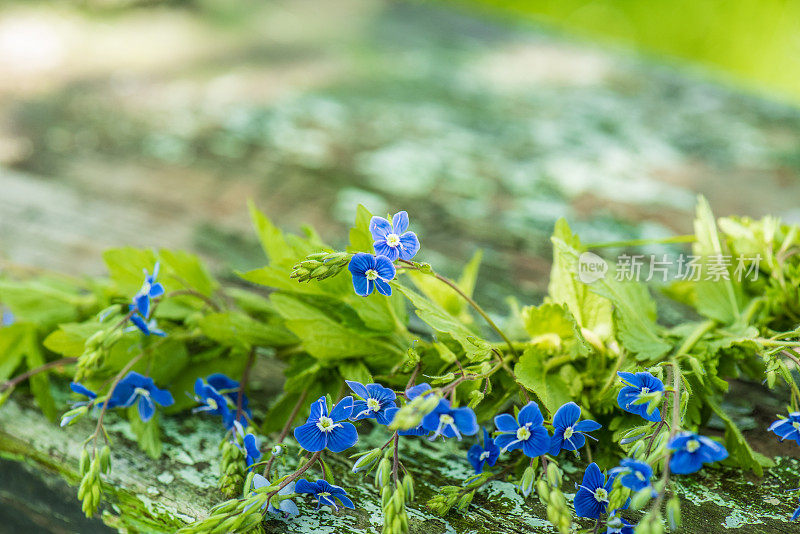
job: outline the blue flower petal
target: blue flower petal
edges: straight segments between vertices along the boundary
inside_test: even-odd
[[[310,408],[310,414],[307,422],[314,422],[318,421],[321,416],[328,416],[327,404],[327,400],[325,396],[321,396],[318,400],[313,403]]]
[[[406,232],[400,236],[399,258],[405,260],[411,260],[420,249],[420,243],[418,237],[414,232]]]
[[[294,429],[294,436],[300,446],[307,451],[312,452],[318,452],[324,450],[326,447],[326,435],[316,426],[316,422],[308,422]]]
[[[372,254],[364,253],[357,253],[352,256],[348,265],[350,272],[354,274],[364,275],[366,271],[375,267],[375,258]]]
[[[95,399],[98,395],[96,393],[90,390],[81,384],[76,382],[70,382],[70,389],[74,392],[82,395],[87,397],[91,399]]]
[[[174,399],[172,395],[168,390],[164,389],[160,389],[154,386],[151,390],[150,396],[154,402],[162,406],[170,406],[174,404]]]
[[[543,417],[537,403],[531,401],[519,411],[518,420],[521,426],[530,423],[534,426],[542,424],[543,420]]]
[[[317,492],[318,488],[316,484],[309,481],[305,479],[301,479],[296,482],[295,487],[295,493],[304,494],[313,494]]]
[[[392,292],[391,286],[386,282],[379,278],[379,279],[374,280],[375,287],[380,294],[387,296],[391,296]]]
[[[520,425],[518,424],[516,419],[510,414],[505,413],[500,415],[499,415],[494,418],[495,427],[500,431],[505,432],[516,432]]]
[[[155,407],[152,401],[149,396],[141,395],[138,402],[137,406],[140,417],[143,422],[148,422],[153,416],[155,412]]]
[[[547,430],[542,426],[534,426],[530,428],[531,436],[523,442],[523,453],[527,456],[533,458],[545,454],[548,450],[550,446],[550,436]]]
[[[346,380],[345,382],[352,391],[358,396],[366,400],[370,395],[367,387],[360,383],[355,381]]]
[[[470,407],[460,407],[452,410],[451,414],[457,427],[462,435],[470,436],[476,434],[479,429],[475,412]]]
[[[386,281],[390,281],[394,279],[396,274],[396,269],[393,263],[388,257],[384,256],[377,256],[375,260],[375,269],[378,273],[379,277]]]
[[[348,422],[340,423],[342,426],[334,429],[328,433],[327,442],[327,447],[331,452],[338,453],[343,451],[353,446],[358,440],[357,430],[353,424]]]
[[[392,219],[392,227],[395,234],[399,235],[404,233],[408,229],[409,223],[409,219],[408,215],[406,211],[400,211],[395,213]]]
[[[400,246],[392,247],[387,244],[386,241],[378,240],[373,243],[373,247],[376,255],[381,256],[387,257],[391,261],[396,261],[400,256]]]
[[[568,402],[560,407],[556,412],[553,418],[553,426],[565,428],[574,425],[580,417],[581,411],[580,407],[575,402]]]
[[[369,227],[370,232],[374,240],[385,239],[386,235],[393,232],[392,225],[387,219],[376,216],[372,216]]]
[[[577,423],[573,427],[576,432],[591,432],[602,428],[602,425],[592,420],[585,420]]]
[[[329,416],[332,419],[337,422],[349,419],[353,411],[353,396],[347,396],[338,402],[334,407]]]

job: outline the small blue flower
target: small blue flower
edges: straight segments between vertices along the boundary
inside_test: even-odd
[[[149,317],[150,309],[150,299],[163,295],[165,291],[161,283],[156,281],[159,270],[159,262],[156,262],[151,276],[145,268],[144,271],[145,279],[141,288],[137,294],[133,298],[133,304],[140,315],[146,318]]]
[[[358,440],[358,435],[355,426],[348,421],[353,411],[353,398],[349,395],[335,405],[329,414],[325,396],[321,397],[311,405],[310,414],[307,422],[294,430],[294,436],[302,448],[310,452],[318,452],[327,449],[336,453],[341,452],[353,446]]]
[[[609,494],[612,488],[614,477],[612,476],[606,481],[604,476],[597,464],[593,462],[587,468],[584,474],[582,482],[578,489],[574,499],[575,512],[578,517],[597,519],[601,514],[605,513],[609,502]]]
[[[452,408],[448,399],[440,399],[439,403],[436,408],[424,417],[422,421],[422,426],[425,430],[434,432],[430,438],[431,442],[440,436],[446,438],[456,437],[459,441],[462,435],[473,435],[477,433],[478,429],[477,419],[473,410],[468,407],[464,407]]]
[[[136,308],[135,304],[129,304],[129,311],[134,312],[131,316],[130,319],[133,324],[133,326],[126,328],[125,331],[133,331],[137,329],[146,335],[155,335],[163,337],[167,334],[158,327],[156,320],[154,318],[150,319],[135,312]]]
[[[560,407],[556,412],[553,418],[554,434],[551,439],[549,453],[554,456],[558,454],[561,449],[570,450],[576,450],[582,447],[585,443],[585,439],[586,433],[597,430],[603,426],[592,420],[586,420],[578,422],[581,412],[581,408],[573,402],[569,402]]]
[[[535,457],[545,454],[550,446],[550,435],[543,425],[543,417],[537,403],[531,401],[521,409],[516,419],[511,414],[501,414],[494,418],[495,425],[500,434],[495,439],[495,443],[502,448],[502,452],[522,449],[524,454],[529,457]]]
[[[778,436],[780,441],[789,440],[793,440],[800,445],[800,412],[790,412],[788,418],[784,419],[779,419],[774,422],[768,427],[768,431],[774,432]]]
[[[633,459],[627,458],[620,461],[620,465],[610,470],[609,474],[614,476],[621,475],[620,479],[622,486],[631,489],[634,493],[651,486],[651,480],[653,473],[651,466],[644,462]]]
[[[420,244],[417,236],[414,232],[408,231],[409,221],[407,212],[401,211],[393,215],[391,224],[386,218],[373,216],[369,227],[374,241],[373,245],[376,253],[387,257],[393,262],[398,259],[411,260],[419,250]]]
[[[351,419],[355,421],[370,418],[376,418],[379,424],[386,425],[390,423],[392,419],[387,419],[387,408],[396,407],[395,399],[396,395],[394,391],[379,384],[375,383],[364,385],[358,382],[352,381],[345,381],[353,392],[363,400],[355,400],[353,406],[353,412]]]
[[[305,479],[300,479],[295,486],[295,493],[302,494],[310,494],[314,495],[317,502],[317,510],[322,505],[330,506],[338,510],[337,500],[346,508],[355,509],[354,503],[349,498],[343,488],[333,485],[322,479],[312,483]]]
[[[606,534],[634,534],[634,526],[630,523],[624,519],[617,517],[613,517],[608,520]]]
[[[221,373],[215,373],[210,375],[206,379],[207,383],[215,389],[219,393],[230,399],[230,411],[231,409],[230,421],[226,422],[226,427],[230,427],[233,423],[233,418],[239,403],[239,398],[241,394],[241,408],[243,413],[239,415],[238,422],[247,428],[248,424],[248,419],[252,419],[252,413],[249,407],[249,399],[240,389],[240,383]]]
[[[246,462],[248,469],[254,464],[259,461],[262,455],[258,443],[256,436],[249,432],[244,438],[243,442],[246,455]]]
[[[671,471],[677,474],[689,474],[698,471],[704,463],[710,463],[723,460],[728,457],[728,453],[724,446],[706,437],[690,432],[682,432],[671,440],[667,445],[670,450],[674,451],[669,463]]]
[[[477,443],[470,448],[467,455],[469,461],[475,470],[475,474],[480,474],[483,470],[485,465],[494,466],[500,454],[500,448],[496,445],[485,428],[483,430],[483,446]]]
[[[389,282],[395,278],[396,270],[390,259],[384,256],[376,256],[365,253],[356,253],[350,260],[348,267],[352,275],[352,279],[355,292],[361,296],[366,296],[370,295],[375,287],[379,293],[389,296],[393,293]]]
[[[278,514],[282,511],[287,516],[292,515],[296,516],[299,515],[299,511],[295,503],[290,499],[282,499],[277,510],[270,501],[267,510],[271,513]],[[253,478],[253,488],[257,489],[270,486],[270,481],[260,474],[255,474]],[[278,491],[277,495],[284,496],[295,493],[295,483],[291,482]],[[267,503],[261,508],[267,507]],[[249,507],[245,507],[246,512]]]
[[[628,373],[630,372],[617,372],[618,375],[626,385],[621,390],[618,395],[617,402],[620,408],[628,412],[636,414],[651,422],[661,422],[661,414],[657,407],[651,414],[647,414],[650,403],[638,404],[632,404],[643,395],[654,392],[664,391],[664,386],[662,382],[651,374],[646,372]]]
[[[154,403],[163,406],[169,406],[175,403],[170,391],[156,387],[152,378],[144,376],[132,370],[120,381],[112,392],[108,402],[108,408],[131,406],[138,401],[137,407],[142,421],[146,422],[150,420],[156,411]]]

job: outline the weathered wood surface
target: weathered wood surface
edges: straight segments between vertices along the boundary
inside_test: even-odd
[[[219,460],[220,426],[214,421],[198,418],[169,418],[164,421],[164,456],[156,462],[137,449],[126,421],[109,416],[109,430],[114,441],[113,468],[105,486],[108,502],[102,508],[102,521],[121,532],[173,532],[187,521],[201,517],[223,497],[215,490]],[[9,402],[0,412],[0,459],[0,491],[6,512],[19,524],[38,525],[42,532],[102,532],[99,523],[78,519],[79,512],[74,490],[53,482],[54,477],[75,485],[81,444],[93,428],[88,420],[64,429],[48,422],[23,398]],[[443,518],[432,516],[423,504],[441,484],[458,484],[471,470],[465,459],[467,444],[432,444],[421,438],[404,439],[401,451],[405,464],[416,479],[418,496],[409,516],[413,534],[553,532],[544,518],[544,511],[534,495],[525,501],[508,481],[493,481],[477,495],[467,514],[453,512]],[[681,480],[686,533],[796,533],[797,527],[786,522],[797,497],[782,492],[800,479],[800,460],[784,459],[762,479],[743,476],[738,471],[714,470]],[[349,461],[330,456],[336,477],[348,490],[357,504],[356,510],[339,513],[315,512],[310,504],[297,498],[302,516],[286,521],[273,519],[265,523],[267,532],[362,534],[380,532],[381,511],[371,482],[349,472]],[[358,447],[378,444],[385,435],[364,437]],[[38,488],[52,487],[44,500]]]

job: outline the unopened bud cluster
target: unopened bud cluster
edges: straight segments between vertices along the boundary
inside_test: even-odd
[[[392,422],[389,426],[389,430],[407,430],[415,427],[421,424],[423,418],[429,413],[435,409],[439,402],[439,398],[435,395],[429,395],[425,396],[418,396],[406,404],[397,411]]]
[[[537,492],[540,502],[546,506],[548,520],[560,533],[565,534],[571,533],[572,523],[572,514],[567,504],[565,496],[560,488],[563,477],[561,469],[554,463],[549,463],[546,472],[546,478],[540,478],[536,483]]]
[[[343,252],[322,252],[309,255],[305,259],[294,265],[290,276],[301,282],[306,282],[313,279],[322,280],[339,274],[349,263],[352,254]]]
[[[101,473],[106,475],[110,470],[110,450],[107,445],[96,451],[92,457],[87,449],[83,450],[80,462],[79,470],[82,477],[78,492],[78,497],[82,502],[82,510],[87,518],[92,516],[96,513],[99,506],[102,494],[102,486],[100,478]]]
[[[219,488],[226,497],[232,497],[240,493],[242,489],[245,476],[246,466],[245,456],[237,444],[225,438],[220,445],[222,455],[220,473]]]

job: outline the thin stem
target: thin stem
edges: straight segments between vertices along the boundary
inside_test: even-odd
[[[405,389],[407,390],[414,385],[415,379],[421,368],[421,363],[417,363],[406,385]]]
[[[484,319],[490,327],[496,331],[501,338],[505,341],[513,355],[517,357],[518,355],[511,341],[494,322],[484,310],[468,295],[452,281],[445,277],[433,271],[425,274],[430,274],[450,287],[470,304]],[[412,262],[407,260],[399,260],[414,269],[424,272]]]
[[[96,450],[97,437],[101,429],[104,416],[107,411],[109,402],[113,394],[114,390],[125,374],[142,358],[145,353],[141,352],[129,361],[118,373],[110,386],[109,391],[104,401],[99,415],[97,424],[94,432],[88,439],[94,439]]]
[[[291,426],[299,411],[302,404],[305,400],[307,394],[307,390],[303,390],[298,399],[280,433],[277,443],[281,443],[286,437]],[[269,460],[266,465],[263,476],[267,479],[275,456],[273,455]]]
[[[399,434],[395,431],[394,437],[394,441],[393,448],[394,446],[393,457],[393,479],[396,488],[398,484],[398,476],[399,454]]]
[[[320,457],[322,453],[321,451],[313,454],[305,464],[285,479],[284,479],[276,490],[268,494],[267,501],[265,502],[269,503],[270,499],[287,485],[301,476],[306,471],[313,466]]]
[[[66,357],[42,365],[33,369],[29,370],[6,382],[0,385],[0,391],[10,388],[14,388],[14,387],[35,375],[53,368],[77,362],[77,358],[73,357]]]
[[[676,362],[672,361],[673,385],[673,402],[672,425],[667,443],[671,442],[675,435],[677,434],[680,423],[680,394],[681,382],[679,368]],[[664,461],[664,469],[661,480],[661,490],[657,498],[652,507],[653,510],[659,510],[665,494],[667,485],[670,475],[670,460],[673,452],[667,446],[667,450]]]

